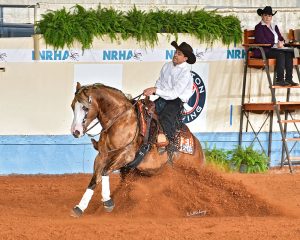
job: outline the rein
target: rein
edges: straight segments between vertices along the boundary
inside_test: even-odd
[[[131,106],[132,107],[128,109],[124,112],[115,118],[115,119],[109,126],[109,127],[102,131],[107,131],[114,123],[117,119],[118,118],[128,111],[130,109],[135,106],[140,98],[143,94],[141,94],[132,99],[136,99],[137,98],[136,102]],[[130,142],[123,146],[119,148],[111,150],[108,150],[108,153],[120,150],[125,148],[131,144],[134,140],[136,137],[138,133],[138,125],[137,123],[136,130],[134,136]]]
[[[99,122],[100,124],[99,120],[92,126],[87,129],[83,133],[88,135],[89,137],[93,137],[101,134],[102,133],[107,132],[116,122],[116,121],[130,110],[135,107],[136,104],[143,94],[143,93],[131,99],[132,100],[138,99],[133,104],[124,111],[119,113],[110,123],[107,127],[97,134],[94,135],[88,134],[88,130],[89,131],[95,127]],[[102,84],[94,84],[90,86],[83,86],[76,90],[75,95],[76,98],[76,95],[82,92],[88,99],[88,106],[85,105],[87,104],[83,104],[83,109],[85,112],[85,116],[82,122],[82,124],[84,124],[86,120],[92,100],[91,96],[87,95],[86,91],[85,90],[89,89],[91,87],[95,87],[102,86]],[[136,126],[135,133],[132,139],[127,143],[123,146],[115,149],[107,150],[107,153],[110,153],[118,151],[123,149],[129,146],[135,140],[138,135],[139,126],[138,122],[136,122]]]
[[[107,131],[118,119],[120,117],[127,112],[130,108],[126,110],[126,111],[119,114],[117,116],[108,127],[97,134],[92,135],[87,132],[94,128],[98,123],[99,125],[99,120],[92,126],[85,131],[84,133],[88,135],[90,137],[94,137],[100,134],[101,134],[101,132]],[[131,106],[134,107],[137,103],[137,102],[141,97],[144,94],[141,94],[132,99],[137,99],[135,103]]]
[[[137,123],[136,130],[134,136],[130,142],[123,146],[116,149],[109,150],[106,152],[110,153],[113,152],[118,151],[125,148],[131,144],[134,140],[136,137],[138,133],[138,125]]]
[[[100,132],[97,134],[92,135],[94,134],[90,134],[87,132],[94,128],[98,123],[99,125],[99,121],[97,121],[94,125],[87,129],[84,133],[85,133],[90,137],[94,137],[100,134],[102,132]]]
[[[133,107],[134,107],[135,104],[133,105],[125,111],[120,113],[120,115],[119,113],[115,119],[114,117],[114,119],[108,127],[104,129],[99,133],[93,136],[99,135],[101,133],[108,131],[118,119],[126,113]],[[131,144],[133,142],[137,135],[138,131],[138,124],[137,124],[135,133],[131,141],[130,141],[125,145],[116,149],[109,150],[106,152],[110,153],[113,152],[118,151],[125,148]],[[97,123],[92,126],[92,127],[87,130],[87,131],[89,130],[99,123],[99,120]],[[87,133],[88,136],[92,136],[91,135]]]
[[[111,128],[118,119],[124,115],[137,104],[137,102],[143,94],[141,94],[132,99],[137,99],[135,103],[129,108],[128,108],[123,112],[119,113],[111,122],[108,127],[107,127],[97,134],[93,135],[88,133],[88,131],[89,131],[96,126],[99,122],[99,120],[92,126],[85,131],[84,133],[85,133],[90,137],[94,137],[101,134],[101,133],[106,132]],[[108,150],[108,154],[109,153],[113,152],[118,151],[125,148],[131,144],[134,140],[136,137],[138,133],[138,123],[136,127],[135,133],[132,139],[125,145],[116,149]],[[89,98],[89,103],[90,101],[90,96]],[[87,111],[86,114],[87,116]]]

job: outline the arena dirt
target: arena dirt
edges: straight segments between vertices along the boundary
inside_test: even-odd
[[[111,176],[112,193],[116,206],[112,213],[104,213],[101,203],[100,188],[97,188],[88,208],[81,218],[73,218],[69,215],[71,208],[79,202],[92,175],[85,174],[63,175],[13,175],[0,177],[0,239],[139,239],[231,239],[300,239],[300,168],[292,175],[286,170],[272,170],[265,174],[241,174],[221,173],[209,167],[205,167],[199,170],[184,164],[178,164],[174,166],[166,166],[158,175],[150,177],[130,175],[125,182],[120,182],[118,173]]]

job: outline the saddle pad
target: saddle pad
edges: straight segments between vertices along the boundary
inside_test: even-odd
[[[193,155],[194,153],[194,141],[192,133],[190,131],[186,125],[182,125],[184,126],[182,127],[177,138],[178,144],[178,151],[189,154]]]

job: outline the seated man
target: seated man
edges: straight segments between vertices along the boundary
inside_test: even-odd
[[[193,79],[190,70],[189,64],[193,64],[196,62],[196,58],[190,45],[183,41],[179,46],[174,40],[171,44],[176,50],[174,55],[172,61],[167,63],[162,67],[159,78],[156,83],[155,87],[151,87],[144,90],[143,95],[148,96],[155,94],[160,97],[155,102],[157,112],[159,116],[159,120],[166,135],[169,141],[173,142],[177,126],[176,121],[179,117],[183,109],[183,103],[188,101],[193,92]],[[162,139],[157,141],[163,141]]]

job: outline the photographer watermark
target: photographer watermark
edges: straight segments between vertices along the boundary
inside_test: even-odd
[[[191,211],[186,213],[186,216],[189,217],[202,217],[206,215],[207,213],[207,211],[205,210],[194,210],[196,211]]]

